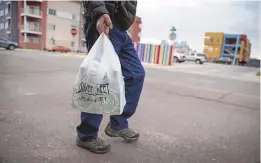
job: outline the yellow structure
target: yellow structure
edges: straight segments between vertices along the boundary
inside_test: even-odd
[[[238,58],[239,62],[243,62],[242,61],[246,63],[247,63],[250,57],[251,49],[251,44],[249,40],[247,39],[245,40],[241,40],[240,43],[240,50],[238,55],[237,56],[237,60]]]
[[[219,58],[221,56],[222,48],[224,37],[224,33],[222,32],[206,32],[205,35],[204,43],[205,47],[204,49],[204,53],[208,55],[208,58],[212,59],[217,58]]]

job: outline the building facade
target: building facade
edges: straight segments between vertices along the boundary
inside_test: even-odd
[[[142,19],[140,17],[136,16],[134,21],[128,32],[129,32],[131,38],[133,42],[140,42],[141,33],[142,29]]]
[[[19,38],[18,33],[18,28],[17,24],[18,20],[18,13],[17,15],[18,4],[17,2],[5,1],[0,1],[0,37],[6,39],[16,42],[20,41],[17,39]]]
[[[251,51],[251,44],[249,40],[247,39],[247,35],[241,34],[224,34],[223,46],[222,47],[221,57],[229,57],[233,59],[236,58],[234,61],[234,64],[246,64],[248,61],[250,57]]]
[[[46,14],[47,2],[45,1],[27,1],[23,0],[25,1],[17,1],[17,8],[18,8],[17,12],[18,20],[17,24],[18,28],[18,33],[19,39],[18,43],[19,47],[27,49],[44,49],[45,45],[46,35]],[[15,1],[11,1],[12,4]]]
[[[0,6],[0,13],[4,12],[4,16],[1,16],[0,21],[0,26],[5,23],[5,29],[0,31],[1,37],[12,41],[17,42],[20,48],[35,49],[43,49],[44,45],[46,26],[46,10],[47,2],[43,2],[40,0],[33,1],[1,1]]]
[[[223,44],[224,37],[224,33],[220,32],[207,32],[206,34],[205,32],[204,46],[205,44],[204,53],[206,53],[208,56],[208,58],[215,59],[215,58],[219,58],[221,55],[222,48]]]
[[[80,20],[80,12],[81,6],[79,3],[71,1],[48,1],[47,16],[47,20],[46,41],[45,39],[46,48],[53,47],[51,46],[58,45],[63,46],[69,48],[73,51],[77,51],[79,49],[80,25],[81,27]],[[72,35],[71,31],[72,29],[76,29],[76,35]]]
[[[37,49],[41,50],[52,47],[57,45],[62,46],[69,48],[73,51],[87,52],[84,29],[84,11],[82,3],[79,1],[52,1],[34,0],[29,1],[25,0],[17,1],[4,1],[0,0],[0,37],[11,40],[12,41],[17,42],[20,48],[33,49]],[[136,17],[129,31],[133,42],[139,42],[141,34],[142,22],[140,17]],[[76,34],[74,36],[71,32],[72,28],[76,30]]]
[[[205,53],[207,54],[209,58],[214,59],[221,57],[228,57],[232,59],[234,61],[233,64],[243,64],[247,63],[250,57],[251,51],[251,44],[249,40],[247,39],[247,35],[241,34],[227,34],[220,32],[208,32],[205,34],[204,45],[205,45],[204,52]]]
[[[40,0],[28,1],[24,0],[20,1],[0,1],[0,37],[11,40],[12,41],[17,42],[20,48],[33,49],[37,49],[41,50],[55,45],[61,45],[69,48],[74,51],[76,51],[79,49],[80,23],[80,15],[81,3],[76,1],[75,2],[69,1],[65,1],[61,2],[57,1],[44,1]],[[71,28],[75,28],[77,30],[77,34],[74,37],[71,33]]]

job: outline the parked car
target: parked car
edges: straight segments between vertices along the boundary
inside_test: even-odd
[[[202,53],[192,53],[185,56],[185,58],[186,61],[192,61],[196,63],[197,64],[202,64],[206,62],[207,60],[207,55]]]
[[[176,52],[174,52],[174,57],[173,61],[176,63],[180,63],[185,61],[185,54]]]
[[[52,52],[50,51],[55,52],[65,52],[66,53],[70,51],[70,49],[63,46],[54,46],[50,48],[47,48],[47,51]]]
[[[0,46],[1,48],[5,48],[7,50],[13,50],[18,47],[18,43],[4,39],[5,38],[0,38]]]
[[[221,57],[219,58],[214,60],[213,63],[217,63],[226,64],[228,65],[232,63],[232,62],[231,58],[225,57]]]

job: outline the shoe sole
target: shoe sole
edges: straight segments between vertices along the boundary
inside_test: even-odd
[[[109,146],[108,144],[108,148],[104,150],[98,150],[90,148],[87,147],[82,144],[77,142],[77,146],[81,148],[85,149],[93,153],[98,154],[104,154],[109,152],[111,148],[110,144]]]
[[[118,137],[120,137],[124,139],[128,142],[133,142],[137,140],[138,140],[139,136],[139,133],[136,137],[130,138],[118,135],[108,133],[107,129],[106,131],[105,129],[105,134],[110,137],[115,137],[113,138]]]

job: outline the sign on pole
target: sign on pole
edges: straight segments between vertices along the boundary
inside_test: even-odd
[[[77,30],[74,28],[71,29],[71,33],[74,37],[77,33]]]

